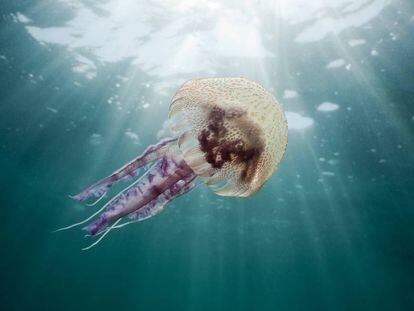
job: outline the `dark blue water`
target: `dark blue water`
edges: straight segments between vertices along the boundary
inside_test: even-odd
[[[410,1],[363,0],[343,1],[144,1],[4,1],[0,3],[0,172],[1,225],[0,230],[0,310],[414,310],[414,168],[414,3]],[[222,198],[203,186],[174,201],[163,213],[146,221],[114,231],[88,252],[80,249],[93,242],[79,229],[51,234],[55,229],[85,218],[97,209],[74,202],[67,197],[121,166],[157,140],[167,116],[170,98],[185,80],[207,76],[243,76],[258,82],[274,94],[284,107],[289,121],[289,142],[286,154],[277,171],[260,192],[249,198]]]

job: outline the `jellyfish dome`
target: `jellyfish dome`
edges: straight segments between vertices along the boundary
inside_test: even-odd
[[[246,197],[256,193],[273,174],[282,158],[287,146],[287,123],[282,107],[268,91],[258,84],[244,78],[230,78],[208,78],[194,79],[187,82],[177,91],[171,102],[169,113],[173,137],[163,139],[156,144],[150,146],[139,156],[115,172],[90,186],[72,198],[78,201],[85,201],[92,197],[97,197],[96,202],[88,205],[94,205],[100,201],[114,184],[120,181],[130,180],[138,176],[140,168],[145,167],[155,162],[145,173],[124,190],[117,194],[99,210],[85,220],[60,229],[65,230],[92,221],[84,229],[92,236],[101,234],[101,237],[86,249],[95,245],[112,229],[122,227],[129,223],[143,220],[153,216],[164,210],[170,201],[179,196],[204,183],[220,196]],[[119,223],[128,216],[129,221]]]
[[[178,146],[185,161],[193,170],[216,194],[224,196],[248,196],[258,191],[275,170],[282,158],[287,146],[287,122],[281,106],[270,93],[258,84],[243,78],[207,78],[190,80],[183,85],[172,99],[169,116],[175,125],[172,129],[179,138]]]

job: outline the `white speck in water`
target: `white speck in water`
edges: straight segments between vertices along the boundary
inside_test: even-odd
[[[335,173],[333,172],[328,171],[324,171],[323,170],[322,175],[327,176],[335,176]]]
[[[320,162],[324,162],[327,160],[323,157],[322,157],[320,158],[319,159]]]
[[[351,64],[347,64],[349,65],[346,65],[345,69],[346,67],[346,70],[349,70],[347,71],[351,70],[351,66],[352,68]]]
[[[379,162],[381,164],[386,163],[386,160],[384,159],[380,159]]]
[[[127,129],[127,130],[124,134],[130,139],[134,141],[134,144],[138,144],[139,142],[139,138],[138,134],[137,134],[129,129]]]
[[[16,15],[17,20],[22,23],[25,23],[26,24],[31,22],[31,19],[19,12]]]
[[[351,39],[353,40],[349,40],[348,43],[351,47],[353,47],[365,44],[367,42],[363,39]]]
[[[334,103],[328,102],[324,102],[318,106],[317,109],[319,111],[327,112],[331,111],[335,111],[335,110],[339,109],[339,105],[338,105]]]
[[[299,113],[287,111],[285,114],[288,121],[288,128],[291,130],[301,130],[309,127],[313,125],[315,121],[311,118],[300,115]]]
[[[93,133],[90,137],[89,141],[91,145],[92,145],[96,146],[101,144],[103,143],[103,139],[102,135],[95,133]]]
[[[46,106],[46,109],[54,113],[58,113],[58,110],[54,108]]]
[[[329,165],[336,165],[339,161],[336,159],[330,159],[328,162]]]
[[[370,150],[372,153],[376,153],[376,149],[372,148],[374,149],[370,149]]]
[[[379,54],[379,52],[375,49],[374,48],[371,52],[371,55],[374,56],[378,56]]]
[[[342,59],[337,59],[332,61],[327,64],[326,68],[329,69],[339,68],[345,65],[346,63],[346,61],[345,60],[341,58]]]
[[[294,90],[293,90],[288,89],[284,90],[283,98],[288,99],[294,98],[298,96],[297,92]]]

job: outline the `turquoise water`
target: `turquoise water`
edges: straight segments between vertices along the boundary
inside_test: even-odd
[[[410,1],[367,0],[291,1],[19,1],[1,2],[0,53],[0,154],[1,210],[0,243],[1,254],[0,310],[414,310],[414,211],[413,196],[414,174],[414,3]],[[260,192],[249,198],[222,198],[203,186],[174,201],[163,213],[146,221],[114,231],[89,252],[80,250],[92,242],[80,229],[51,233],[55,229],[85,218],[97,209],[74,202],[67,197],[121,166],[160,138],[170,99],[178,87],[188,79],[208,76],[243,76],[258,82],[275,95],[285,109],[289,124],[289,142],[286,154],[277,171]]]

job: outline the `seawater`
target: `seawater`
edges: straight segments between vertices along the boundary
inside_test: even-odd
[[[414,310],[414,206],[413,202],[414,48],[414,6],[412,1],[383,0],[291,1],[17,1],[1,2],[0,53],[0,188],[1,210],[0,243],[1,255],[0,310]],[[285,109],[289,124],[289,144],[284,158],[275,174],[257,194],[248,198],[220,198],[203,186],[175,200],[163,213],[146,221],[115,230],[90,251],[80,251],[93,241],[79,229],[56,233],[51,231],[85,218],[97,209],[74,202],[67,197],[110,173],[139,154],[165,133],[169,101],[178,87],[189,78],[216,76],[243,76],[260,83],[278,99]]]

